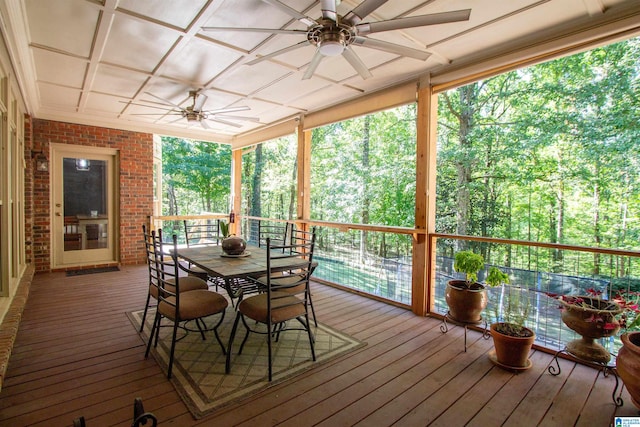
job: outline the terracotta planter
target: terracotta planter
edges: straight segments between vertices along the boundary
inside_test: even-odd
[[[485,287],[479,283],[472,284],[470,289],[466,288],[464,280],[450,280],[447,285],[445,292],[445,298],[449,308],[449,316],[452,320],[463,323],[478,323],[482,321],[482,312],[486,306],[488,301]]]
[[[617,356],[616,365],[616,369],[619,376],[621,378],[629,393],[635,406],[640,408],[640,332],[624,333],[621,337],[623,345]]]
[[[243,254],[246,248],[246,241],[242,238],[238,236],[230,236],[222,240],[222,250],[228,255],[239,255]]]
[[[532,365],[529,356],[532,346],[535,340],[535,334],[530,328],[524,328],[528,336],[520,337],[513,336],[499,332],[496,328],[503,323],[493,323],[490,330],[494,342],[495,356],[489,355],[493,362],[506,369],[517,370],[529,369]]]
[[[567,351],[580,359],[606,364],[612,358],[607,350],[594,340],[615,335],[619,329],[619,323],[615,317],[623,310],[615,303],[586,296],[579,296],[583,301],[594,308],[589,308],[559,300],[563,306],[561,317],[566,326],[579,334],[583,337],[572,341],[567,344]]]

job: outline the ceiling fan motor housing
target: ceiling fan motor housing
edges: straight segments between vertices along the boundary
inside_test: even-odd
[[[307,38],[310,43],[316,46],[324,56],[336,56],[341,54],[345,47],[353,43],[356,35],[350,26],[339,23],[341,18],[340,16],[337,23],[328,19],[323,19],[319,20],[319,25],[315,26],[308,31]]]
[[[198,122],[203,118],[204,118],[202,114],[193,110],[193,107],[189,106],[183,111],[183,115],[187,120],[189,122]]]

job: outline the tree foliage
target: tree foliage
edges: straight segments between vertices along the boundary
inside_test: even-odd
[[[248,215],[280,219],[292,219],[296,218],[297,158],[296,136],[292,135],[287,137],[280,138],[260,144],[243,154],[242,192],[243,196],[243,212]]]
[[[639,183],[638,166],[640,102],[638,98],[640,46],[638,38],[498,76],[444,93],[439,102],[437,231],[525,240],[631,249],[637,248]]]
[[[203,212],[227,212],[229,208],[231,157],[231,148],[226,145],[168,137],[162,137],[163,183],[165,193],[169,201],[176,200],[176,204],[168,203],[162,204],[169,209],[165,214],[176,215],[182,215],[197,214]]]
[[[363,223],[413,227],[415,214],[416,135],[415,128],[415,104],[404,106],[326,126],[313,131],[311,162],[311,214],[313,219],[350,223]]]

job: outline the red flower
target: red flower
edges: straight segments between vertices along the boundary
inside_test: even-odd
[[[587,294],[591,296],[597,297],[601,295],[602,293],[602,291],[594,289],[595,288],[590,288],[586,290]]]

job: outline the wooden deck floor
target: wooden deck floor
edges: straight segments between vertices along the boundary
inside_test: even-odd
[[[483,340],[480,333],[469,331],[469,351],[463,352],[463,328],[453,327],[446,335],[440,332],[441,321],[418,317],[406,310],[314,283],[314,299],[319,320],[369,343],[366,347],[307,372],[285,383],[272,387],[246,402],[201,420],[194,420],[173,387],[152,358],[145,360],[143,343],[123,312],[141,309],[146,297],[146,266],[125,266],[122,271],[72,277],[59,273],[35,275],[0,397],[0,426],[68,426],[77,416],[84,415],[89,426],[129,426],[134,397],[142,397],[146,409],[156,414],[162,426],[305,426],[309,425],[334,426],[499,426],[609,426],[616,411],[611,398],[614,378],[604,378],[591,368],[565,360],[561,361],[562,374],[554,378],[545,370],[552,357],[539,351],[532,354],[533,368],[517,376],[492,365],[487,356],[492,347],[491,340]],[[625,389],[622,396],[626,404],[617,410],[617,415],[638,416]]]

